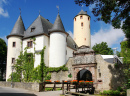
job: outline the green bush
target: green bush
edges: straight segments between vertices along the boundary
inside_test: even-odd
[[[120,95],[120,91],[116,90],[117,91],[113,91],[113,95],[118,95],[116,96]]]
[[[107,91],[105,89],[103,92],[104,95],[107,95]]]

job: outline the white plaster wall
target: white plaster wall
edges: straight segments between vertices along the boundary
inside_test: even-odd
[[[66,34],[65,33],[57,32],[53,32],[55,33],[51,33],[50,36],[50,48],[49,63],[49,67],[59,67],[65,64],[66,62]]]
[[[48,41],[49,43],[49,37],[48,37],[44,35],[41,36],[36,36],[35,39],[36,37],[35,44],[36,42],[35,46],[33,43],[33,47],[28,49],[27,50],[28,53],[34,53],[34,45],[35,47],[35,51],[41,51],[42,50],[45,45],[46,47],[44,56],[44,60],[46,61],[44,61],[47,67],[49,64],[49,60],[48,62],[49,54],[48,52],[49,48],[48,49],[49,44]],[[40,54],[35,54],[35,58],[34,67],[38,67],[36,66],[40,65],[41,58]],[[23,50],[27,45],[27,41],[30,41],[32,39],[30,38],[23,40]]]
[[[79,15],[75,17],[74,20],[74,40],[78,46],[79,47],[83,45],[90,46],[91,48],[91,41],[90,30],[90,26],[89,28],[90,24],[90,17],[89,16],[83,15]],[[83,28],[81,25],[82,21],[83,23]],[[80,17],[81,16],[84,18],[80,19]],[[89,21],[88,18],[88,16],[89,17]],[[76,17],[76,22],[75,20]]]
[[[67,56],[65,57],[67,57],[66,61],[69,61],[67,60],[71,57],[73,57],[73,52],[74,50],[68,47],[67,48]]]
[[[16,58],[14,59],[16,60],[20,54],[21,49],[22,47],[21,48],[22,44],[21,46],[22,38],[20,37],[13,36],[8,38],[8,43],[7,56],[7,60],[6,73],[6,82],[7,80],[9,77],[9,76],[12,72],[11,66],[13,65],[12,62],[12,58]],[[12,47],[13,42],[16,42],[16,47]]]
[[[44,54],[44,59],[46,66],[49,66],[49,39],[51,39],[47,36],[44,36],[44,46],[46,46],[46,48]]]

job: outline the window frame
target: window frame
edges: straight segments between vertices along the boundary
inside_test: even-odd
[[[83,27],[83,22],[81,22],[81,27]]]
[[[12,58],[12,59],[11,63],[14,64],[15,62],[15,58]]]
[[[80,19],[83,19],[83,16],[81,14]]]
[[[33,46],[33,41],[31,40],[32,41],[27,41],[27,47],[32,48]]]
[[[16,42],[13,42],[12,45],[12,47],[16,47]]]

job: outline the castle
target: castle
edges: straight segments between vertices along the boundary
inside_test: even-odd
[[[12,72],[11,67],[13,65],[20,54],[20,51],[24,51],[24,47],[29,47],[27,50],[28,53],[34,53],[41,52],[44,46],[46,46],[45,54],[44,57],[46,66],[51,67],[59,67],[65,64],[68,68],[70,72],[62,72],[55,74],[54,72],[52,75],[52,80],[62,80],[69,79],[68,74],[72,73],[72,78],[70,79],[87,80],[93,80],[95,84],[95,88],[100,89],[110,89],[114,86],[112,85],[111,87],[111,80],[113,76],[113,75],[110,71],[113,67],[115,65],[111,64],[114,62],[108,62],[111,60],[106,61],[102,58],[104,57],[100,55],[95,55],[95,53],[91,48],[90,27],[90,16],[85,11],[81,10],[74,18],[74,39],[72,39],[70,35],[66,32],[61,19],[59,13],[58,14],[54,23],[54,24],[51,23],[46,19],[40,15],[39,15],[33,23],[25,30],[24,23],[23,23],[21,15],[18,18],[10,34],[10,35],[7,36],[8,42],[7,64],[6,75],[6,82],[9,77],[10,73]],[[34,67],[37,67],[40,63],[40,58],[41,58],[39,54],[35,54],[35,58]],[[36,44],[34,46],[32,38],[35,37],[35,42]],[[35,51],[34,49],[35,46]],[[118,58],[117,59],[119,62]]]

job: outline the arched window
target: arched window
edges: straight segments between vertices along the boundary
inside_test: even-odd
[[[88,16],[88,20],[89,22],[89,18]]]
[[[80,16],[80,19],[83,19],[83,16]]]
[[[76,22],[76,17],[75,20]]]

